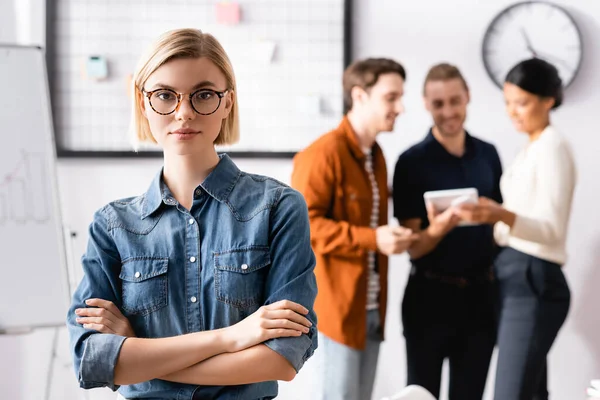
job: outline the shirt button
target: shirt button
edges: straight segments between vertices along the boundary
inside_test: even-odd
[[[192,218],[190,218],[188,222],[189,222],[190,225],[194,224],[194,219]]]
[[[139,278],[141,275],[142,274],[138,271],[139,272],[135,272],[135,278]]]
[[[198,300],[197,299],[195,296],[192,296],[190,299],[191,302],[194,303]]]
[[[248,269],[248,265],[244,263],[244,264],[241,265],[241,269],[244,270]]]
[[[193,262],[192,263],[196,261],[196,258],[192,256],[189,260],[191,261],[189,262]]]

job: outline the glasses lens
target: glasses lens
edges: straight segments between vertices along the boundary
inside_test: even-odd
[[[215,112],[219,106],[220,102],[220,97],[214,91],[210,90],[203,89],[194,93],[191,98],[193,108],[200,114],[210,114]]]
[[[165,89],[155,91],[150,98],[150,103],[153,109],[158,112],[163,114],[167,114],[173,112],[176,108],[178,103],[178,99],[177,94],[172,91]]]

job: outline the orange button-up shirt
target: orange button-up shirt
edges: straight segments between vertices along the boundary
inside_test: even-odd
[[[366,314],[367,288],[369,272],[367,256],[369,250],[377,251],[375,230],[370,227],[373,197],[371,185],[364,165],[366,157],[348,120],[344,118],[338,128],[324,135],[295,156],[292,178],[292,186],[303,194],[307,203],[311,227],[311,243],[317,259],[315,271],[318,287],[315,308],[318,318],[318,330],[333,340],[356,349],[364,349],[366,342]],[[379,214],[379,225],[386,225],[388,216],[388,189],[386,163],[381,149],[376,143],[373,148],[373,167],[380,195]],[[388,258],[377,252],[377,268],[380,279],[379,307],[382,332],[385,325],[387,294]]]

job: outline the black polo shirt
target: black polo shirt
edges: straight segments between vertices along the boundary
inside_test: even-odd
[[[466,134],[465,152],[462,157],[453,156],[437,141],[430,130],[424,140],[405,151],[399,158],[396,165],[393,181],[393,193],[394,215],[399,221],[416,218],[421,218],[423,230],[429,225],[423,195],[426,191],[455,189],[473,187],[477,188],[480,196],[488,197],[500,203],[502,199],[499,185],[502,169],[498,153],[493,145]],[[489,270],[494,254],[493,227],[489,225],[457,227],[447,234],[433,251],[418,259],[411,260],[414,266],[420,271],[428,270],[450,276],[473,277],[481,276]]]

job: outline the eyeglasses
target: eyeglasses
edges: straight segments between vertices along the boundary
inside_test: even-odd
[[[157,113],[161,115],[168,115],[176,111],[180,106],[185,93],[178,93],[170,89],[158,89],[151,91],[142,90],[142,93],[148,98],[151,108]],[[215,113],[220,106],[223,96],[230,90],[221,91],[217,91],[209,89],[201,89],[189,94],[189,99],[192,107],[195,112],[202,115],[209,115]]]

